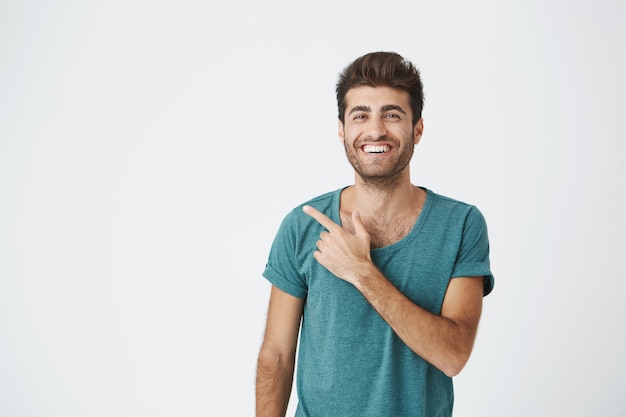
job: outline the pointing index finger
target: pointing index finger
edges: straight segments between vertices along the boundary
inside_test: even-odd
[[[302,210],[308,215],[315,219],[315,220],[329,231],[333,228],[340,227],[324,214],[311,206],[305,205]]]

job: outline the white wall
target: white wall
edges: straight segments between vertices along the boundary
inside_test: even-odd
[[[626,224],[624,126],[626,5],[608,0],[562,2],[551,0],[415,2],[267,2],[141,1],[84,2],[77,1],[3,1],[0,9],[0,416],[252,416],[255,363],[263,328],[269,285],[260,277],[271,242],[282,216],[302,200],[349,183],[353,178],[336,137],[334,86],[337,73],[356,56],[374,50],[398,50],[422,70],[426,91],[425,134],[412,165],[415,183],[477,205],[488,219],[496,287],[487,299],[473,358],[456,381],[456,416],[626,416],[622,393],[626,383],[622,257]]]

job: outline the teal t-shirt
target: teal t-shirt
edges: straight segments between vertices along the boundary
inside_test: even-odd
[[[301,205],[285,216],[272,246],[264,275],[273,285],[294,296],[305,299],[297,366],[298,417],[379,417],[383,416],[448,417],[452,415],[453,399],[452,379],[411,351],[370,305],[355,287],[336,277],[314,259],[313,253],[323,227],[303,212]],[[372,260],[385,276],[413,302],[433,313],[439,314],[450,278],[468,276],[484,276],[484,295],[491,293],[494,283],[489,264],[489,247],[486,224],[480,211],[476,207],[427,191],[427,196],[420,216],[408,235],[394,244],[371,250]],[[323,213],[340,225],[339,207],[341,190],[336,190],[306,202]]]

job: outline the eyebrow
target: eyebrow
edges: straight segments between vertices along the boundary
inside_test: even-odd
[[[394,110],[398,111],[401,113],[406,115],[406,114],[402,107],[401,107],[397,105],[393,105],[389,104],[391,105],[386,105],[381,108],[381,111],[384,112]]]
[[[389,111],[394,110],[398,111],[403,114],[407,114],[406,113],[403,109],[403,108],[397,105],[390,104],[382,107],[381,108],[381,112],[385,112]],[[351,113],[362,111],[367,112],[371,112],[371,108],[368,106],[359,105],[361,106],[356,106],[351,109],[348,114],[353,114]]]
[[[366,112],[371,112],[371,108],[369,106],[365,106],[359,105],[361,106],[356,106],[351,109],[348,114],[350,115],[351,114],[355,112],[363,111]]]

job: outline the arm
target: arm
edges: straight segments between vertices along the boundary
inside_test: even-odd
[[[482,308],[483,286],[482,277],[468,277],[451,279],[443,303],[441,314],[437,315],[429,312],[414,303],[403,294],[378,270],[371,260],[369,236],[357,212],[353,213],[354,234],[348,232],[318,211],[310,207],[306,207],[305,212],[313,217],[329,231],[321,234],[314,257],[336,276],[354,285],[410,349],[449,376],[454,376],[460,372],[469,358],[473,345]]]
[[[415,304],[405,296],[378,271],[374,268],[372,273],[358,276],[355,281],[355,285],[373,307],[407,345],[417,354],[449,376],[453,376],[459,373],[468,361],[473,345],[482,308],[483,284],[483,277],[468,277],[451,279],[443,303],[441,315],[436,315]]]
[[[256,381],[256,417],[284,417],[286,412],[292,387],[293,376],[295,365],[295,356],[300,323],[303,310],[304,300],[292,296],[272,285],[265,335],[258,359]]]

